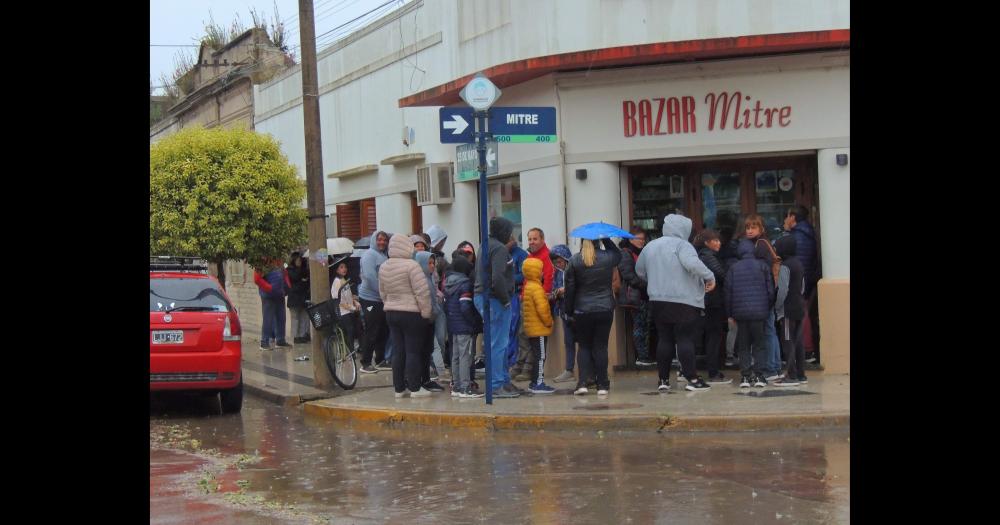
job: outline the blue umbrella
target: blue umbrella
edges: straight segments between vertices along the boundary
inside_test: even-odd
[[[614,237],[628,239],[635,238],[632,234],[613,225],[602,222],[595,222],[583,225],[576,228],[569,234],[573,237],[594,240]]]

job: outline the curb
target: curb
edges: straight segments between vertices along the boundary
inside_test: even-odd
[[[304,401],[298,394],[285,394],[271,390],[263,386],[244,380],[244,392],[246,393],[273,403],[286,406],[297,406]]]
[[[325,406],[314,403],[305,403],[305,413],[328,419],[373,422],[391,425],[402,425],[406,424],[466,428],[476,428],[490,431],[505,430],[582,430],[605,431],[610,430],[696,432],[733,432],[850,427],[850,413],[825,413],[761,415],[715,416],[672,416],[668,414],[660,415],[587,416],[565,415],[537,416],[524,415],[455,413],[451,414],[399,410]]]

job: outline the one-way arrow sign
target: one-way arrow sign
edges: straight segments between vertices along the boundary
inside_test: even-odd
[[[472,143],[474,140],[474,128],[471,124],[473,120],[473,109],[468,107],[441,107],[439,111],[440,119],[440,142],[444,144],[451,143]]]

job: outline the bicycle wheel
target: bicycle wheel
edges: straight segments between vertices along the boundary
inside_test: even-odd
[[[356,358],[356,354],[352,349],[348,349],[341,328],[335,327],[331,335],[324,340],[323,350],[327,366],[337,384],[346,390],[353,389],[357,382],[358,375]]]

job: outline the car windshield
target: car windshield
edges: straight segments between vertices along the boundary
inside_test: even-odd
[[[208,279],[177,278],[165,279],[156,279],[150,278],[150,312],[158,312],[172,310],[230,312],[230,305],[216,283]]]

